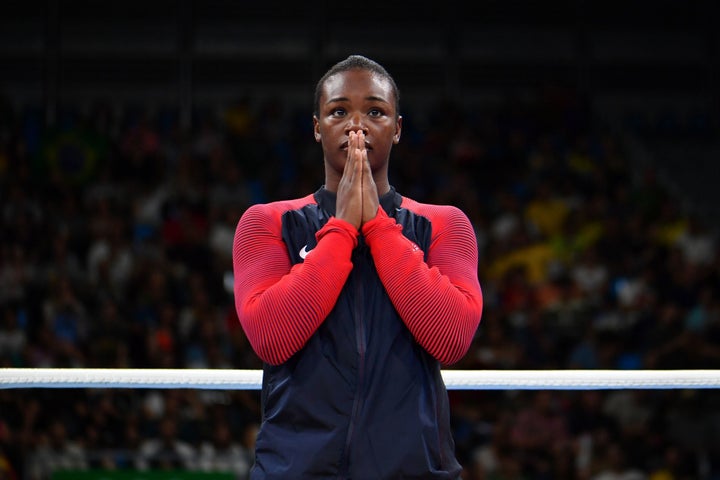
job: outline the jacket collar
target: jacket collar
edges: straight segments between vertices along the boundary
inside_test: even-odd
[[[332,216],[336,215],[336,192],[329,191],[323,186],[314,193],[314,197],[318,205]],[[400,207],[402,200],[402,196],[396,192],[395,188],[391,186],[389,191],[380,197],[379,201],[382,208],[389,216],[393,216],[396,209]]]

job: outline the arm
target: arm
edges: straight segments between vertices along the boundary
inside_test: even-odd
[[[477,276],[478,252],[476,238],[469,220],[459,209],[451,207],[446,215],[440,215],[441,209],[449,207],[436,207],[433,218],[433,235],[426,264],[423,253],[417,246],[402,235],[400,226],[380,208],[375,218],[363,226],[363,231],[375,262],[378,273],[397,311],[419,344],[440,362],[447,365],[457,362],[467,351],[480,321],[483,303],[481,290]]]
[[[352,268],[350,258],[352,250],[357,243],[357,230],[347,223],[338,219],[331,219],[316,235],[318,243],[301,264],[291,265],[286,246],[281,237],[281,212],[270,210],[266,207],[255,205],[244,213],[237,226],[233,248],[234,289],[235,303],[239,319],[253,349],[264,362],[277,365],[282,363],[304,346],[332,309]]]

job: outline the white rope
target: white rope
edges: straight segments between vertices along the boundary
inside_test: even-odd
[[[443,378],[448,390],[574,390],[607,389],[709,389],[720,388],[720,370],[442,370]],[[0,368],[0,389],[21,388],[116,388],[257,390],[261,388],[262,370],[200,369],[93,369],[71,368]]]

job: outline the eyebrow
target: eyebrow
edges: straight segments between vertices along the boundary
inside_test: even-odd
[[[364,100],[369,101],[376,101],[388,104],[390,103],[385,99],[381,97],[375,96],[369,96],[364,98]],[[326,104],[349,101],[349,98],[345,97],[336,97],[326,100]]]

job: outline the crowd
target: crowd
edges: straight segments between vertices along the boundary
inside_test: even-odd
[[[321,152],[313,140],[309,109],[294,108],[273,100],[242,99],[222,111],[196,111],[191,131],[184,130],[173,111],[121,108],[110,104],[60,110],[51,128],[40,110],[3,107],[0,112],[0,367],[262,368],[239,327],[232,298],[232,240],[237,220],[248,205],[314,191],[322,180]],[[474,223],[480,250],[479,274],[485,299],[483,319],[470,352],[454,369],[556,369],[643,369],[720,368],[720,259],[715,231],[671,196],[651,169],[638,170],[623,148],[622,138],[593,123],[593,113],[572,98],[554,98],[527,104],[506,103],[496,108],[470,109],[442,100],[421,110],[404,107],[403,137],[392,156],[390,180],[399,191],[424,202],[453,204],[463,209]],[[720,404],[715,390],[512,391],[450,391],[454,433],[466,480],[667,480],[720,478]],[[245,478],[252,459],[254,433],[259,419],[259,396],[255,391],[85,389],[0,389],[0,480],[50,480],[53,470],[124,469],[178,469],[233,472],[237,479]]]

